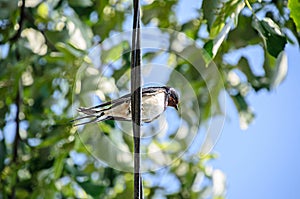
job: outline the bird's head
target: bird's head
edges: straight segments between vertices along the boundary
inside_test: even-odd
[[[179,96],[177,92],[174,88],[169,88],[168,91],[168,106],[174,107],[177,111],[178,110]]]

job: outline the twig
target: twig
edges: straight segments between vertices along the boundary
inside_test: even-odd
[[[21,94],[22,90],[21,81],[18,82],[17,94],[15,99],[16,109],[16,113],[15,122],[16,128],[15,133],[15,137],[13,145],[12,163],[17,163],[18,155],[18,151],[20,139],[20,133],[19,135],[20,129],[20,121],[19,116],[22,100]],[[15,184],[12,188],[12,192],[11,197],[13,199],[15,198],[16,185]],[[16,181],[17,183],[17,180]]]
[[[257,18],[255,13],[253,9],[248,0],[245,0],[245,3],[252,13],[255,18]]]

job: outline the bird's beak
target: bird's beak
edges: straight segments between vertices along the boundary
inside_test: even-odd
[[[178,112],[178,106],[177,103],[174,107]]]

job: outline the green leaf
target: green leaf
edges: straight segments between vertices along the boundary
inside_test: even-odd
[[[210,41],[206,42],[204,46],[203,45],[203,49],[207,52],[205,53],[204,51],[203,56],[203,57],[205,61],[207,64],[211,62],[213,58],[213,51],[212,53],[213,47],[213,40],[208,40]]]
[[[69,34],[67,29],[65,26],[64,28],[58,31],[49,30],[45,30],[44,33],[47,39],[48,40],[53,44],[55,44],[59,42],[63,42],[65,43],[67,42],[69,38]]]
[[[69,44],[67,44],[59,42],[55,46],[60,52],[64,53],[65,57],[66,58],[72,60],[72,59],[81,57],[83,55],[83,51]]]
[[[277,87],[285,78],[287,74],[288,66],[288,62],[286,53],[283,50],[279,55],[276,61],[276,67],[272,75],[270,84],[270,88],[273,89]]]
[[[233,0],[224,2],[219,0],[213,0],[215,1],[208,0],[204,0],[202,5],[204,17],[208,22],[208,27],[210,32],[210,36],[213,38],[217,36],[222,30],[225,25],[227,20],[230,16],[231,20],[235,20],[235,24],[237,24],[237,18],[240,12],[244,6],[245,5],[243,1],[241,0]]]
[[[48,19],[50,11],[49,13],[49,7],[48,3],[44,2],[42,3],[38,6],[37,11],[38,16],[39,16],[43,19]]]
[[[220,0],[203,0],[202,6],[204,19],[208,20],[207,21],[208,29],[211,30],[212,28],[212,26],[215,20],[217,15],[216,16],[216,11],[221,7],[221,3]]]
[[[229,33],[228,35],[227,42],[228,40],[231,44],[237,48],[239,48],[247,46],[251,44],[255,44],[259,42],[260,42],[258,35],[254,28],[251,26],[252,20],[252,18],[240,14],[238,20],[239,22],[236,28]]]
[[[208,23],[210,31],[210,36],[213,40],[213,44],[211,52],[212,52],[212,56],[210,57],[214,58],[223,42],[234,25],[237,24],[238,18],[240,12],[244,6],[245,5],[243,1],[237,0],[233,0],[235,1],[227,1],[226,3],[218,2],[221,5],[215,5],[213,4],[218,4],[214,1],[212,4],[211,1],[204,3],[204,7],[208,7],[209,11],[216,15],[215,19],[212,20],[210,15],[212,14],[207,11],[208,18]],[[206,4],[209,4],[209,6],[206,6]],[[204,15],[205,13],[206,11],[204,11]],[[211,7],[213,6],[214,8]]]
[[[211,58],[213,55],[212,48],[213,50],[213,40],[209,40],[208,43],[207,41],[203,47]]]
[[[65,162],[65,157],[66,159],[67,154],[66,152],[62,152],[58,157],[56,157],[53,168],[54,168],[54,178],[56,179],[60,177],[63,171],[64,166]]]
[[[16,198],[21,199],[25,199],[30,197],[28,190],[24,189],[20,187],[19,186],[16,192]]]
[[[269,79],[270,79],[273,73],[274,67],[275,69],[276,62],[276,58],[275,58],[272,56],[266,51],[265,52],[264,57],[265,55],[264,63],[263,67],[265,72],[265,76]]]
[[[231,96],[236,107],[239,113],[240,124],[240,128],[244,130],[248,128],[248,126],[252,121],[254,117],[254,115],[251,109],[250,109],[246,100],[239,92],[238,94]]]
[[[247,111],[248,109],[248,104],[245,99],[244,96],[243,96],[239,93],[233,96],[232,97],[233,100],[236,105],[239,112],[243,111]]]
[[[79,16],[73,11],[75,13],[71,14],[73,15],[67,16],[67,25],[69,33],[70,38],[69,43],[70,43],[75,47],[78,49],[85,50],[92,46],[92,38],[93,34],[91,29],[82,21],[81,20]]]
[[[105,192],[106,186],[100,185],[95,184],[91,182],[82,182],[84,183],[79,183],[82,188],[86,191],[86,193],[94,197],[99,196],[100,194]]]
[[[6,19],[9,18],[10,14],[11,16],[13,12],[18,9],[18,0],[9,0],[3,1],[3,0],[0,2],[1,8],[0,17],[1,21],[2,19]]]
[[[268,18],[264,18],[263,20],[257,20],[257,19],[253,21],[253,26],[260,34],[260,35],[264,42],[265,46],[267,50],[273,57],[277,57],[282,50],[283,52],[286,42],[287,44],[287,40],[286,38],[282,33],[279,27],[278,26],[272,19]]]
[[[153,1],[151,4],[143,6],[142,9],[143,10],[142,21],[145,24],[147,24],[151,22],[151,20],[156,19],[157,19],[158,25],[159,27],[164,28],[169,28],[172,22],[170,19],[172,15],[174,15],[174,12],[173,14],[172,10],[173,5],[177,3],[177,1],[172,1],[156,0],[158,1]]]
[[[89,7],[93,5],[93,2],[90,0],[68,0],[68,1],[71,6],[78,7]]]
[[[54,134],[50,136],[45,139],[44,140],[41,144],[36,147],[37,148],[43,148],[47,147],[52,146],[59,141],[67,137],[68,135],[69,134],[61,133],[59,131],[54,133],[52,133]]]
[[[232,25],[232,21],[229,21],[222,29],[220,33],[219,31],[219,34],[214,38],[213,43],[212,51],[213,57],[215,57],[220,47],[228,34],[230,30]]]
[[[252,71],[249,65],[248,61],[245,57],[241,57],[241,58],[238,63],[238,67],[246,76],[248,80],[248,82],[250,82],[251,83],[254,79],[255,81],[255,76]]]
[[[183,32],[189,37],[194,40],[196,40],[198,36],[199,29],[201,24],[200,20],[198,20],[194,19],[196,20],[191,20],[183,24],[181,30]]]
[[[101,56],[101,57],[104,63],[114,62],[119,59],[121,58],[123,50],[123,44],[122,42],[114,46],[107,50],[103,50]],[[123,42],[126,43],[128,42]]]
[[[288,3],[288,8],[290,9],[290,13],[291,19],[292,17],[296,25],[298,33],[300,30],[300,1],[298,0],[289,0]]]

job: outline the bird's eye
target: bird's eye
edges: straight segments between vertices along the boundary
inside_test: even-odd
[[[174,101],[178,101],[178,99],[176,95],[172,94],[171,96]]]

